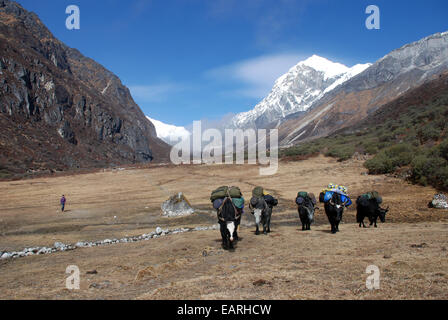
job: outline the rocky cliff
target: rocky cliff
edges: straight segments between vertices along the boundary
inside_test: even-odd
[[[92,60],[83,56],[79,51],[68,47],[52,35],[35,14],[28,12],[15,2],[7,0],[0,0],[0,126],[0,169],[15,172],[47,170],[65,170],[75,168],[84,168],[154,161],[167,161],[169,154],[169,146],[157,138],[154,126],[145,116],[133,100],[129,91],[114,74]]]

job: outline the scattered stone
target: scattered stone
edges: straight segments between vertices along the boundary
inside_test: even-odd
[[[1,256],[1,259],[8,259],[12,257],[12,254],[7,253],[3,253]]]
[[[393,257],[389,254],[385,254],[387,255],[384,255],[383,259],[384,258],[385,259],[389,259]]]
[[[255,286],[257,286],[270,285],[271,283],[263,279],[260,279],[253,282],[254,287]]]
[[[66,245],[60,242],[55,242],[54,244],[54,248],[55,248],[59,250],[65,249]]]
[[[93,270],[91,271],[87,271],[86,274],[89,275],[93,275],[98,274],[97,270]]]
[[[108,288],[111,284],[109,281],[105,281],[101,283],[92,283],[89,287],[89,288],[102,289]]]
[[[412,243],[411,248],[424,248],[428,246],[426,243],[422,243],[420,244],[413,244]]]
[[[166,217],[174,217],[187,216],[193,214],[195,211],[186,197],[180,192],[169,199],[163,203],[161,207],[162,211],[162,215]]]
[[[163,231],[160,227],[157,227],[156,230],[156,235],[161,235]]]
[[[428,206],[429,208],[444,209],[448,209],[448,200],[446,195],[442,194],[436,194],[431,202],[430,202]]]

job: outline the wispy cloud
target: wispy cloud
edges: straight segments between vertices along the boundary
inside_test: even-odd
[[[306,57],[302,55],[293,53],[285,53],[283,54],[278,54],[266,55],[234,63],[229,65],[223,66],[210,70],[205,73],[206,77],[221,82],[236,82],[240,84],[240,89],[234,91],[235,94],[252,98],[263,98],[268,94],[277,79],[300,61]]]
[[[282,39],[285,30],[293,28],[297,26],[310,5],[327,0],[278,0],[274,1],[268,0],[215,0],[213,1],[208,1],[208,15],[215,20],[224,20],[230,17],[242,20],[252,25],[254,29],[256,43],[262,47],[270,47],[278,45],[278,40]]]
[[[165,101],[169,96],[173,94],[184,90],[185,86],[175,83],[162,83],[164,84],[144,85],[138,85],[128,86],[134,99],[140,102],[158,102]]]

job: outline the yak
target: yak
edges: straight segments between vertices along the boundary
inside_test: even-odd
[[[302,231],[310,231],[311,229],[311,225],[314,221],[314,216],[316,207],[311,199],[307,197],[302,204],[298,205],[298,211],[300,220],[302,224]]]
[[[272,215],[272,206],[269,206],[263,197],[259,198],[253,197],[250,202],[250,208],[255,218],[256,230],[255,234],[260,235],[259,226],[261,223],[263,226],[263,233],[266,235],[271,232],[270,228],[270,224]]]
[[[332,197],[329,201],[325,203],[325,212],[331,225],[331,233],[334,234],[338,232],[339,232],[339,225],[342,220],[343,214],[344,209],[347,204],[347,202],[343,202],[341,198],[341,195],[337,193],[334,193]]]
[[[234,244],[239,240],[237,231],[239,225],[241,221],[241,216],[242,212],[234,206],[231,197],[225,198],[221,207],[217,210],[218,218],[222,240],[222,245],[225,250],[234,249]]]
[[[386,215],[389,211],[389,207],[386,209],[382,209],[376,199],[367,199],[360,196],[357,200],[357,223],[359,223],[359,227],[367,228],[365,227],[364,220],[367,216],[368,220],[369,218],[370,226],[374,225],[375,228],[377,228],[377,219],[380,218],[380,220],[383,224],[386,220]]]

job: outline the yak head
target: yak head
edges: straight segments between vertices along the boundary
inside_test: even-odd
[[[386,208],[388,209],[382,209],[380,206],[377,210],[377,212],[381,222],[384,223],[386,220],[386,214],[388,213],[389,209],[389,207]]]
[[[340,195],[336,193],[334,193],[332,197],[329,202],[329,203],[333,208],[336,211],[337,215],[337,216],[341,220],[344,209],[347,204],[347,202],[343,202]]]

